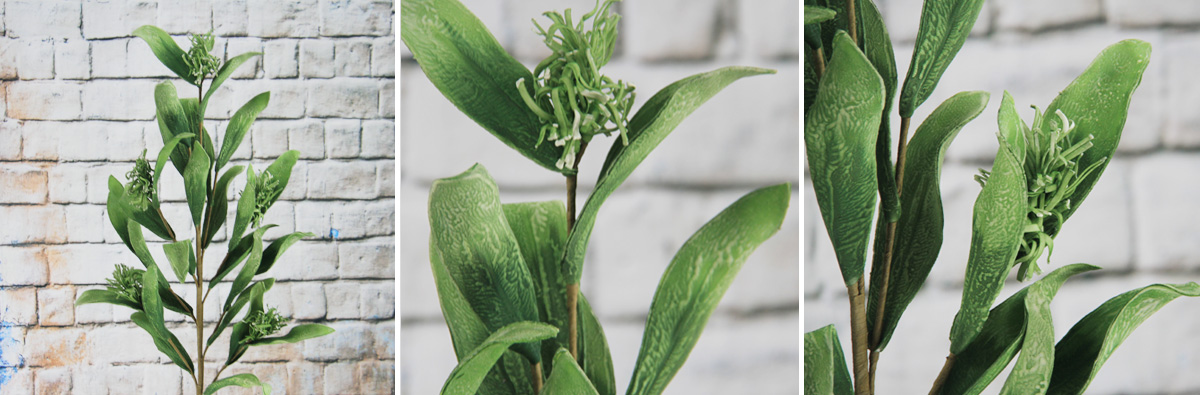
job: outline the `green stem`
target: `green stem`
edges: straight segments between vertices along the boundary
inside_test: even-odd
[[[567,286],[568,328],[568,348],[573,358],[578,358],[577,338],[578,334],[577,305],[579,289],[579,283],[575,282]],[[576,221],[576,202],[577,177],[579,169],[579,165],[588,143],[587,141],[582,141],[573,166],[577,173],[567,176],[567,219],[569,232],[573,232]]]

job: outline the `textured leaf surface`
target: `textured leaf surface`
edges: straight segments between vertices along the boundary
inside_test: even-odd
[[[1059,342],[1054,349],[1055,356],[1053,372],[1047,394],[1070,394],[1083,393],[1102,366],[1122,342],[1144,321],[1168,303],[1181,296],[1195,297],[1200,295],[1200,284],[1192,282],[1185,284],[1156,284],[1133,290],[1110,299],[1076,323]]]
[[[644,104],[630,120],[628,126],[628,145],[614,142],[601,169],[596,186],[581,211],[569,238],[564,259],[567,278],[572,283],[578,283],[582,274],[582,266],[589,238],[601,205],[630,175],[634,170],[685,118],[729,84],[741,78],[756,75],[774,73],[774,70],[737,66],[718,69],[710,72],[697,74],[675,82],[659,91]]]
[[[211,333],[207,341],[207,346],[215,342],[232,321],[251,299],[261,298],[264,293],[272,288],[275,282],[274,278],[269,278],[256,282],[237,296],[233,304],[225,310],[217,326]]]
[[[163,250],[171,265],[173,271],[180,283],[185,283],[185,276],[189,273],[188,269],[190,265],[191,250],[191,239],[162,245]]]
[[[256,203],[254,197],[256,193],[256,180],[257,176],[253,169],[253,165],[248,165],[246,171],[246,185],[239,197],[236,209],[234,224],[229,241],[229,246],[236,246],[241,243],[244,233],[250,225]]]
[[[631,395],[660,394],[682,365],[699,338],[709,317],[747,258],[760,244],[778,231],[786,214],[791,191],[786,183],[759,189],[743,196],[703,226],[684,243],[663,274],[652,301],[641,346],[627,393]]]
[[[616,395],[616,386],[612,359],[604,330],[583,293],[579,294],[578,312],[578,360],[587,376],[600,395]]]
[[[567,283],[559,264],[568,233],[566,219],[566,209],[561,200],[550,201],[504,204],[503,209],[505,218],[520,248],[521,254],[533,280],[537,308],[541,322],[551,324],[560,329],[557,337],[543,342],[541,353],[544,360],[552,361],[557,348],[568,346],[568,315],[566,303],[566,289]]]
[[[477,164],[464,173],[435,181],[430,190],[429,209],[432,248],[437,249],[451,276],[474,311],[490,331],[518,321],[539,321],[533,279],[522,257],[519,245],[505,218],[495,183],[482,165]],[[541,361],[540,344],[521,344],[514,349],[534,363]]]
[[[209,167],[210,163],[208,155],[202,150],[193,150],[193,152],[183,175],[188,206],[192,216],[193,222],[196,226],[200,226],[204,207],[207,200],[207,194]]]
[[[334,329],[324,325],[318,324],[301,324],[290,329],[288,333],[282,336],[270,337],[265,337],[252,342],[247,343],[248,346],[262,346],[289,343],[296,343],[305,340],[323,336],[333,333]]]
[[[221,379],[212,383],[205,389],[204,394],[209,395],[214,394],[220,389],[231,386],[235,386],[252,389],[257,388],[261,388],[264,395],[271,395],[271,386],[266,383],[262,383],[254,374],[240,374]]]
[[[980,114],[986,106],[989,96],[986,91],[960,92],[948,99],[932,112],[915,132],[907,148],[907,161],[904,173],[904,189],[901,195],[901,217],[896,226],[895,241],[880,343],[878,349],[885,348],[902,315],[925,281],[936,260],[942,244],[944,222],[940,186],[941,167],[946,150],[963,126]],[[873,269],[868,305],[868,328],[874,327],[880,289],[876,285],[882,283],[882,271]]]
[[[1073,275],[1100,268],[1084,264],[1075,264],[1059,268],[1011,296],[991,311],[978,336],[958,355],[940,394],[979,394],[996,378],[1013,359],[1027,335],[1027,306],[1033,304],[1039,306],[1035,312],[1039,314],[1046,308],[1064,282]],[[1029,357],[1026,365],[1044,356],[1037,344],[1047,333],[1033,333],[1033,350],[1036,355]],[[1040,323],[1034,328],[1041,328]],[[1048,335],[1053,339],[1053,332]]]
[[[235,112],[228,124],[216,164],[217,169],[222,168],[231,158],[240,145],[251,125],[255,121],[257,117],[269,104],[270,92],[264,92],[251,99]]]
[[[121,200],[125,193],[123,184],[115,177],[110,175],[108,180],[109,194],[106,202],[106,210],[112,226],[125,245],[132,251],[133,247],[130,241],[126,223],[131,220],[130,215],[130,208]]]
[[[143,306],[120,296],[114,292],[104,289],[92,289],[85,291],[76,298],[75,306],[96,303],[105,303],[125,306],[135,310],[141,310]]]
[[[164,143],[169,141],[176,136],[188,133],[194,136],[197,134],[192,129],[182,104],[179,99],[174,84],[170,82],[164,82],[156,85],[154,94],[157,120],[159,124]],[[193,145],[194,138],[187,138],[182,141],[182,145],[172,152],[170,157],[180,174],[183,174],[188,160],[188,151]]]
[[[568,351],[560,347],[553,358],[555,368],[547,380],[541,394],[586,395],[596,395],[600,394]]]
[[[1132,94],[1138,86],[1149,63],[1151,52],[1151,44],[1138,40],[1123,40],[1103,50],[1081,75],[1065,88],[1046,108],[1045,114],[1053,114],[1060,109],[1077,126],[1071,134],[1074,142],[1089,134],[1095,137],[1092,148],[1085,151],[1079,160],[1080,168],[1084,169],[1098,161],[1104,160],[1100,167],[1083,179],[1070,199],[1071,207],[1064,215],[1064,220],[1072,215],[1089,193],[1111,160],[1121,136]],[[1046,116],[1043,122],[1058,122],[1057,117]]]
[[[478,18],[456,0],[403,0],[401,6],[401,37],[431,82],[461,111],[506,144],[543,167],[556,172],[562,171],[555,166],[563,149],[552,144],[538,144],[540,122],[537,117],[524,103],[517,88],[517,81],[522,79],[532,92],[534,75],[505,51]]]
[[[133,35],[143,39],[147,43],[154,54],[159,60],[163,64],[169,69],[185,81],[195,85],[196,81],[191,76],[188,65],[183,61],[185,53],[167,33],[158,27],[150,25],[144,25],[134,30]]]
[[[1047,281],[1039,281],[1030,285],[1024,301],[1025,315],[1025,332],[1020,354],[1002,389],[1002,394],[1021,395],[1044,394],[1048,388],[1055,359],[1054,343],[1055,339],[1050,303],[1056,294],[1062,283],[1058,276]],[[1061,278],[1088,271],[1100,269],[1094,265],[1076,264],[1062,268]]]
[[[835,16],[836,12],[828,8],[816,6],[804,5],[804,23],[805,25],[822,22],[831,19]]]
[[[289,150],[282,154],[265,169],[265,172],[271,174],[278,184],[277,188],[274,194],[270,197],[268,205],[273,205],[282,194],[288,185],[293,168],[299,157],[300,152],[296,150]]]
[[[878,188],[881,200],[881,218],[888,222],[895,222],[901,214],[891,150],[890,114],[897,83],[897,72],[893,47],[881,14],[872,0],[858,0],[859,8],[858,14],[862,37],[861,49],[882,79],[885,87],[884,105],[876,142],[876,168]]]
[[[442,389],[441,394],[473,394],[478,389],[484,378],[496,362],[510,346],[520,343],[533,343],[552,337],[557,333],[557,328],[548,324],[537,322],[522,321],[509,324],[495,331],[481,344],[464,357],[451,373]]]
[[[242,172],[243,166],[238,165],[229,169],[219,178],[209,199],[210,209],[205,215],[206,219],[203,227],[205,236],[203,245],[206,249],[220,229],[225,223],[228,212],[228,188],[233,179]]]
[[[953,322],[951,332],[951,352],[958,353],[972,341],[982,328],[994,301],[998,297],[1013,264],[1021,242],[1029,210],[1027,195],[1027,183],[1023,163],[1026,128],[1017,115],[1011,95],[1005,92],[998,115],[999,131],[997,135],[999,146],[990,175],[974,205],[971,242],[960,309]]]
[[[215,275],[209,281],[209,289],[213,288],[239,265],[250,253],[254,244],[255,235],[259,236],[256,238],[260,241],[263,234],[270,229],[277,226],[268,224],[256,229],[254,233],[249,237],[242,237],[240,241],[236,245],[231,247],[222,261]]]
[[[143,276],[142,302],[144,310],[133,315],[141,314],[144,318],[143,322],[137,324],[147,330],[155,340],[159,350],[169,357],[174,363],[186,371],[192,372],[193,366],[186,350],[175,336],[165,327],[163,302],[160,297],[159,286],[165,286],[165,280],[156,266],[151,265],[147,267]]]
[[[862,277],[874,208],[877,184],[874,152],[884,101],[884,84],[869,61],[843,31],[835,38],[832,57],[821,80],[815,101],[806,116],[804,134],[810,173],[819,208],[837,257],[843,279],[846,284],[854,284]]]
[[[853,385],[841,344],[833,324],[804,334],[804,395],[849,395],[854,393]]]
[[[901,117],[911,117],[913,113],[930,95],[945,71],[962,46],[971,31],[983,5],[983,0],[926,0],[923,7],[920,24],[908,73],[901,91],[898,107]]]

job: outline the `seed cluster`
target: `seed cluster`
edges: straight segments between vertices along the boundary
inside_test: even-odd
[[[126,186],[126,190],[129,197],[129,201],[132,206],[139,210],[145,210],[151,202],[155,200],[156,192],[154,186],[153,170],[146,159],[146,150],[143,150],[142,155],[134,162],[134,168],[127,172],[126,177],[129,182]]]
[[[243,320],[247,325],[249,330],[245,342],[251,342],[276,333],[286,325],[287,319],[280,315],[274,307],[267,310],[260,310],[248,316]]]
[[[536,77],[531,92],[523,78],[516,81],[517,88],[526,105],[537,115],[541,123],[537,145],[541,145],[544,139],[564,148],[562,156],[555,164],[560,169],[573,169],[582,142],[588,142],[596,134],[610,135],[618,131],[624,144],[628,144],[627,131],[628,118],[635,99],[634,86],[619,80],[615,81],[599,72],[599,68],[605,65],[611,57],[615,43],[619,15],[609,13],[613,0],[606,0],[601,4],[598,0],[595,8],[581,18],[577,24],[572,22],[570,8],[561,14],[556,12],[543,13],[552,23],[545,29],[534,20],[534,24],[552,53],[537,65],[533,73]],[[585,23],[590,20],[591,28],[585,31]]]
[[[253,213],[251,222],[253,227],[257,227],[268,209],[273,203],[275,198],[278,194],[278,182],[271,173],[264,171],[255,178],[255,208]]]
[[[142,303],[143,278],[145,271],[141,269],[136,269],[122,264],[118,264],[113,273],[113,278],[106,280],[108,284],[107,289],[122,298],[138,304]]]
[[[191,47],[183,57],[184,62],[189,68],[189,72],[195,80],[200,81],[211,76],[215,76],[220,67],[222,62],[220,58],[210,54],[214,46],[214,37],[211,32],[209,34],[190,35]]]

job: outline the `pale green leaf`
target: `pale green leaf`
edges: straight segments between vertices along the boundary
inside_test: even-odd
[[[460,362],[453,370],[442,388],[441,394],[472,394],[478,389],[484,378],[508,348],[514,344],[539,342],[544,339],[552,337],[557,333],[558,329],[548,324],[537,322],[524,321],[509,324],[495,331],[464,358]]]
[[[833,324],[804,334],[804,364],[803,368],[804,376],[804,395],[850,395],[854,393],[854,389],[840,340],[837,335],[837,331]]]

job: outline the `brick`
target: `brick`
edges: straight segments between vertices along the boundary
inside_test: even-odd
[[[799,55],[799,37],[796,33],[799,29],[798,21],[794,16],[799,13],[799,3],[787,0],[771,0],[769,1],[743,1],[737,3],[738,27],[746,42],[746,49],[750,54],[763,58],[789,58],[796,59]]]
[[[1197,267],[1196,257],[1200,252],[1195,244],[1184,241],[1200,233],[1200,229],[1195,222],[1187,219],[1195,217],[1197,208],[1192,202],[1196,193],[1200,193],[1200,188],[1190,184],[1177,182],[1176,174],[1183,174],[1194,169],[1200,170],[1200,162],[1189,156],[1171,153],[1156,155],[1134,162],[1132,170],[1131,185],[1133,209],[1137,214],[1134,219],[1135,241],[1137,246],[1134,250],[1138,269],[1145,270],[1185,270]]]
[[[159,0],[158,15],[158,26],[170,34],[204,34],[213,29],[212,18],[213,11],[211,1],[202,4],[181,0]]]
[[[290,362],[286,364],[288,384],[285,388],[288,394],[318,393],[324,387],[323,380],[323,365],[306,362]]]
[[[30,247],[0,246],[0,284],[7,286],[24,285],[44,286],[48,281],[47,256],[43,247]]]
[[[82,33],[85,38],[90,39],[129,37],[135,29],[143,25],[156,24],[157,10],[158,5],[157,1],[133,0],[87,0],[83,2],[82,18],[83,22]]]
[[[714,47],[712,39],[717,36],[720,4],[717,0],[703,1],[664,1],[636,4],[630,3],[625,8],[632,17],[619,21],[628,28],[625,38],[630,54],[643,61],[682,60],[693,60],[709,58],[713,53]],[[670,30],[661,28],[664,18],[669,18],[671,26]]]
[[[68,237],[68,241],[73,242],[96,243],[103,242],[103,232],[105,228],[111,226],[111,222],[105,218],[106,209],[104,206],[92,205],[68,205],[64,207],[67,221],[67,227],[72,230]]]
[[[1054,253],[1049,257],[1050,265],[1041,265],[1046,272],[1070,263],[1084,262],[1110,269],[1132,269],[1137,249],[1134,243],[1140,238],[1134,234],[1135,220],[1132,189],[1131,162],[1119,157],[1110,163],[1097,183],[1084,201],[1078,203],[1078,209],[1064,225],[1054,242]]]
[[[149,334],[142,329],[132,324],[117,326],[101,326],[91,330],[88,342],[88,348],[95,357],[92,363],[98,365],[103,365],[137,363],[157,363],[169,360],[157,350]],[[80,311],[92,308],[100,304],[90,304],[79,307]]]
[[[389,319],[395,317],[395,304],[394,283],[389,282],[378,284],[363,284],[360,291],[360,310],[363,318],[372,320]]]
[[[324,318],[326,313],[325,307],[326,303],[325,296],[321,284],[317,283],[298,282],[292,284],[291,291],[291,297],[293,301],[293,318],[300,320],[312,320]]]
[[[34,369],[22,369],[15,367],[0,368],[0,372],[11,378],[6,383],[6,390],[11,388],[13,395],[34,395]]]
[[[22,157],[28,160],[58,160],[58,146],[62,135],[63,123],[55,122],[24,122],[23,126],[20,130],[22,134]]]
[[[103,40],[93,41],[89,43],[91,47],[91,65],[93,77],[109,77],[116,78],[128,76],[128,63],[127,65],[129,40],[125,39],[118,39],[114,40]],[[140,46],[146,46],[145,50],[150,51],[147,45],[143,44]]]
[[[32,328],[26,334],[25,342],[26,350],[26,360],[27,366],[38,367],[51,367],[71,365],[90,360],[87,344],[89,335],[83,328]]]
[[[213,4],[213,27],[215,36],[223,37],[246,36],[248,32],[248,27],[247,0],[219,0]]]
[[[173,392],[184,384],[184,372],[180,369],[173,365],[159,365],[155,366],[139,366],[135,368],[141,372],[142,379],[141,384],[144,392],[158,391]],[[191,385],[191,383],[186,384]]]
[[[351,362],[339,362],[330,364],[325,367],[325,393],[332,393],[342,392],[351,393],[361,393],[359,386],[361,377],[356,374],[355,364]]]
[[[339,245],[340,278],[391,278],[395,271],[395,247],[391,244],[343,243]]]
[[[0,369],[12,369],[25,367],[26,363],[23,349],[25,345],[26,329],[22,327],[16,327],[9,325],[0,326],[0,346],[4,347],[5,352],[0,355]]]
[[[56,43],[54,47],[55,51],[54,55],[55,71],[58,77],[62,79],[89,79],[91,74],[90,53],[90,47],[87,41],[78,39],[69,39]]]
[[[374,342],[376,355],[380,359],[395,360],[395,320],[389,321],[381,322],[375,325],[375,338]]]
[[[366,357],[374,346],[370,330],[371,325],[363,322],[348,321],[328,322],[329,327],[333,328],[335,332],[331,334],[303,342],[305,349],[304,355],[306,360],[315,361],[357,360]]]
[[[1165,79],[1174,83],[1165,84],[1167,110],[1164,114],[1167,120],[1163,141],[1168,147],[1189,149],[1200,147],[1200,118],[1185,109],[1187,103],[1194,103],[1200,99],[1200,94],[1185,87],[1197,79],[1193,74],[1189,73],[1188,64],[1200,59],[1195,52],[1200,47],[1190,41],[1198,36],[1192,34],[1171,35],[1164,46],[1155,47],[1165,53]]]
[[[358,39],[336,41],[334,49],[334,65],[335,75],[341,77],[365,77],[370,76],[371,56],[371,42],[366,40]]]
[[[131,77],[151,77],[176,78],[176,74],[166,67],[153,53],[148,44],[140,39],[128,39],[126,68],[120,71]],[[181,81],[175,81],[180,97],[187,97],[192,94],[194,87]],[[191,46],[190,41],[184,36],[178,36],[175,40],[180,47],[185,50]],[[214,46],[214,53],[221,53],[221,47],[225,43],[222,41]]]
[[[78,119],[81,114],[81,85],[72,83],[53,81],[42,82],[29,82],[13,83],[8,86],[8,116],[17,119],[48,120],[69,120]]]
[[[263,37],[315,37],[319,34],[320,20],[320,13],[317,0],[290,0],[286,1],[264,0],[249,0],[247,4],[248,18],[248,31],[250,36]]]
[[[394,80],[386,80],[381,82],[381,86],[379,94],[379,105],[380,117],[385,118],[395,118],[395,85]]]
[[[395,158],[396,147],[395,146],[396,131],[395,122],[388,120],[366,120],[362,122],[362,152],[360,156],[364,158]]]
[[[145,128],[143,124],[132,122],[122,122],[120,123],[101,123],[108,127],[105,131],[107,135],[107,140],[104,146],[107,159],[113,161],[133,162],[144,154],[147,160],[154,164],[161,147],[157,147],[151,152],[145,144],[144,135]],[[156,123],[154,133],[158,133]],[[60,152],[64,147],[60,147]]]
[[[288,143],[288,126],[291,123],[284,121],[257,121],[256,126],[251,128],[253,154],[255,158],[275,158],[287,151]]]
[[[301,75],[307,78],[330,78],[334,76],[335,72],[335,66],[334,62],[335,52],[335,46],[332,41],[311,39],[309,40],[301,40],[299,43],[299,70]]]
[[[300,159],[323,159],[325,155],[324,132],[321,122],[314,120],[293,121],[288,129],[288,146],[289,150],[296,150],[300,151]]]
[[[297,40],[285,39],[269,40],[264,43],[263,65],[265,77],[273,79],[280,78],[294,78],[298,76],[298,57],[297,53],[298,44]]]
[[[50,272],[49,281],[54,284],[71,284],[75,285],[90,284],[105,284],[105,279],[111,276],[116,264],[123,264],[134,267],[140,267],[137,258],[122,244],[68,244],[48,247],[46,253],[46,258]]]
[[[43,327],[52,326],[69,326],[74,324],[74,311],[75,291],[73,287],[59,287],[43,288],[38,291],[39,325]]]
[[[37,299],[36,294],[37,288],[29,287],[23,287],[21,288],[12,288],[0,289],[0,300],[5,300],[5,306],[0,309],[0,321],[7,325],[30,326],[37,323]],[[4,364],[4,366],[12,366],[9,364]]]
[[[68,38],[81,37],[81,3],[73,1],[54,1],[12,0],[5,3],[6,34],[10,37],[17,38],[45,36],[55,38]]]
[[[86,307],[78,306],[75,307],[75,320],[76,324],[105,324],[113,322],[113,309],[112,305],[103,303],[87,304]],[[78,296],[89,290],[96,289],[107,289],[103,286],[80,286],[75,288]]]
[[[394,13],[392,1],[365,0],[327,0],[321,2],[322,16],[321,35],[326,36],[382,36],[391,34],[392,20]]]
[[[335,283],[325,285],[326,301],[326,319],[356,319],[361,317],[360,312],[359,285],[351,283]]]
[[[395,37],[381,37],[373,40],[371,46],[371,75],[378,77],[395,77],[396,52]]]
[[[228,119],[245,103],[254,97],[264,92],[270,92],[270,102],[267,108],[258,116],[258,120],[286,118],[290,119],[303,117],[305,110],[305,101],[307,97],[307,87],[304,81],[292,80],[245,80],[239,83],[224,84],[220,87],[208,109],[206,116],[213,118]]]
[[[17,65],[17,57],[21,47],[18,40],[10,39],[6,37],[0,37],[0,80],[10,80],[18,78]]]
[[[298,228],[316,234],[318,238],[325,239],[331,239],[331,222],[332,214],[327,208],[327,202],[321,202],[311,201],[309,202],[298,202],[296,206],[297,224]],[[332,253],[336,256],[336,250]]]
[[[250,348],[239,362],[253,363],[264,362],[286,362],[292,360],[298,360],[302,358],[302,344],[283,344]],[[275,335],[281,335],[287,333],[288,328],[285,328]],[[271,376],[258,376],[264,381]]]
[[[394,203],[389,201],[369,201],[371,202],[359,203],[339,204],[334,206],[331,218],[331,226],[341,234],[336,239],[354,239],[371,236],[392,236],[395,232],[395,210]]]
[[[94,123],[61,123],[61,132],[63,136],[58,142],[58,158],[60,162],[99,161],[107,158],[106,146],[108,136],[118,129],[122,129],[124,125],[107,122],[96,122]]]
[[[380,88],[374,81],[358,79],[335,79],[322,81],[313,81],[309,94],[309,105],[306,114],[311,117],[368,118],[379,117],[379,92]]]
[[[308,197],[315,199],[371,199],[377,197],[375,167],[373,163],[364,161],[348,162],[335,162],[327,161],[314,163],[309,165],[310,177],[308,187]]]
[[[21,139],[21,122],[7,119],[0,122],[0,160],[15,160],[21,157],[22,144]],[[0,96],[5,92],[0,87]],[[4,110],[1,105],[0,110]]]
[[[72,386],[72,377],[70,369],[66,367],[57,367],[59,368],[39,369],[35,376],[35,393],[40,394],[59,394],[71,392]]]
[[[395,173],[395,162],[391,160],[383,161],[378,163],[376,172],[378,176],[377,185],[380,197],[395,197],[396,192],[395,191],[396,184]]]
[[[1123,0],[1104,0],[1104,7],[1108,23],[1124,27],[1184,26],[1200,22],[1200,4],[1160,0],[1141,1]]]
[[[1100,0],[1076,0],[1048,3],[1026,0],[1007,0],[994,3],[997,28],[1008,30],[1037,31],[1067,25],[1096,21],[1103,19],[1103,13]]]
[[[150,80],[93,80],[83,85],[83,115],[89,119],[118,120],[149,120],[154,119],[155,113],[154,92],[156,84]],[[181,91],[179,96],[186,97],[185,91]]]
[[[17,72],[20,79],[25,80],[50,79],[54,78],[55,69],[54,58],[54,39],[26,39],[17,41]]]
[[[0,203],[45,203],[47,198],[47,172],[39,168],[16,165],[5,165],[0,168],[0,189],[6,192],[0,196]]]
[[[360,151],[361,131],[361,121],[356,119],[331,119],[325,121],[324,126],[326,155],[328,158],[341,159],[348,159],[357,157]]]
[[[257,38],[231,38],[226,43],[227,52],[230,58],[249,52],[256,52],[261,53],[265,50],[262,41]],[[255,56],[238,67],[231,77],[235,79],[252,79],[257,77],[259,71],[262,67],[261,60],[262,56]]]
[[[271,104],[260,114],[260,118],[300,118],[304,116],[307,107],[308,87],[306,82],[292,80],[294,81],[264,81],[266,89],[272,91]]]
[[[61,243],[65,238],[65,220],[63,206],[0,206],[0,217],[5,218],[5,226],[0,231],[0,240],[6,243]]]
[[[301,161],[294,166],[288,183],[289,187],[285,189],[280,198],[282,200],[301,200],[305,199],[307,195],[306,186],[308,183],[308,167],[311,162]]]
[[[428,202],[428,187],[403,184],[399,207],[401,211],[400,232],[404,236],[399,239],[400,246],[398,250],[401,255],[398,262],[401,266],[399,272],[405,274],[399,277],[401,294],[399,308],[402,319],[419,317],[424,318],[441,317],[441,312],[429,258],[429,221],[427,212]]]
[[[395,366],[394,362],[375,361],[363,361],[358,363],[356,367],[357,371],[356,377],[360,378],[360,388],[363,393],[380,394],[395,393]]]
[[[300,241],[290,247],[283,255],[285,260],[272,267],[271,272],[278,279],[283,281],[304,280],[324,280],[337,278],[337,251],[335,246],[329,243]]]

